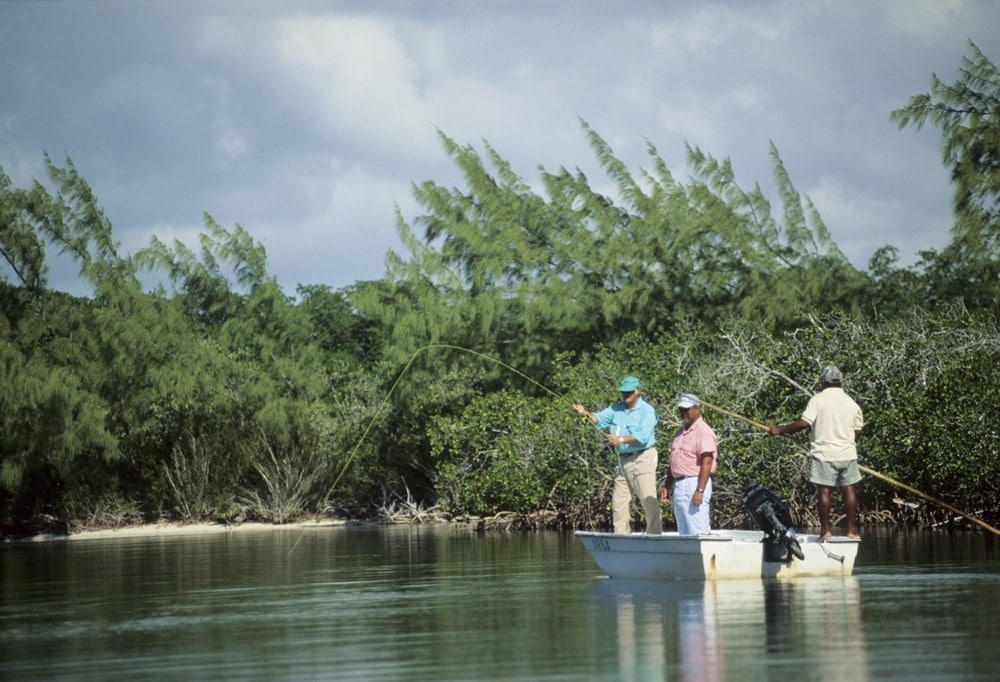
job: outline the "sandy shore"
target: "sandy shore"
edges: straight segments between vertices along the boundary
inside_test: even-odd
[[[73,532],[69,535],[59,534],[40,534],[29,537],[4,540],[18,542],[75,541],[97,539],[170,536],[175,535],[200,535],[255,531],[298,529],[310,529],[330,527],[340,527],[358,523],[341,520],[319,520],[284,524],[280,525],[264,523],[245,523],[228,525],[216,523],[167,523],[144,524],[114,529],[88,530]]]

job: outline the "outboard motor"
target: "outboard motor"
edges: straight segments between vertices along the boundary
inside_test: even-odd
[[[742,494],[742,500],[758,526],[765,532],[764,542],[764,557],[765,561],[790,562],[792,554],[801,560],[806,559],[798,541],[788,505],[777,497],[773,492],[758,483],[754,483]]]

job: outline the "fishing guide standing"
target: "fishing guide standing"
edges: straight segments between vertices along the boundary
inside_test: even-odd
[[[809,453],[810,463],[810,481],[817,487],[820,528],[819,543],[831,536],[831,492],[835,487],[840,489],[845,507],[848,537],[857,537],[857,499],[854,486],[862,479],[858,463],[857,443],[861,437],[864,422],[862,409],[842,388],[843,374],[839,368],[831,365],[824,368],[820,376],[820,392],[811,397],[798,420],[780,426],[770,425],[767,431],[773,436],[791,434],[811,427],[812,435]]]

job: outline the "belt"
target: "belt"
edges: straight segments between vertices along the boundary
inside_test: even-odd
[[[624,457],[638,455],[643,453],[650,448],[644,448],[644,449],[625,452],[618,453],[619,455]]]
[[[675,476],[673,477],[675,481],[680,481],[689,478],[696,477],[694,476]]]

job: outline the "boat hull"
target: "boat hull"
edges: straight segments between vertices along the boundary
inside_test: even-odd
[[[860,542],[858,538],[832,537],[819,544],[815,535],[797,535],[805,559],[792,556],[786,561],[768,561],[765,556],[764,533],[759,531],[720,531],[704,535],[680,535],[675,532],[657,536],[636,533],[627,535],[582,531],[574,533],[600,568],[611,577],[647,579],[701,579],[793,578],[817,576],[847,576],[852,574]]]

